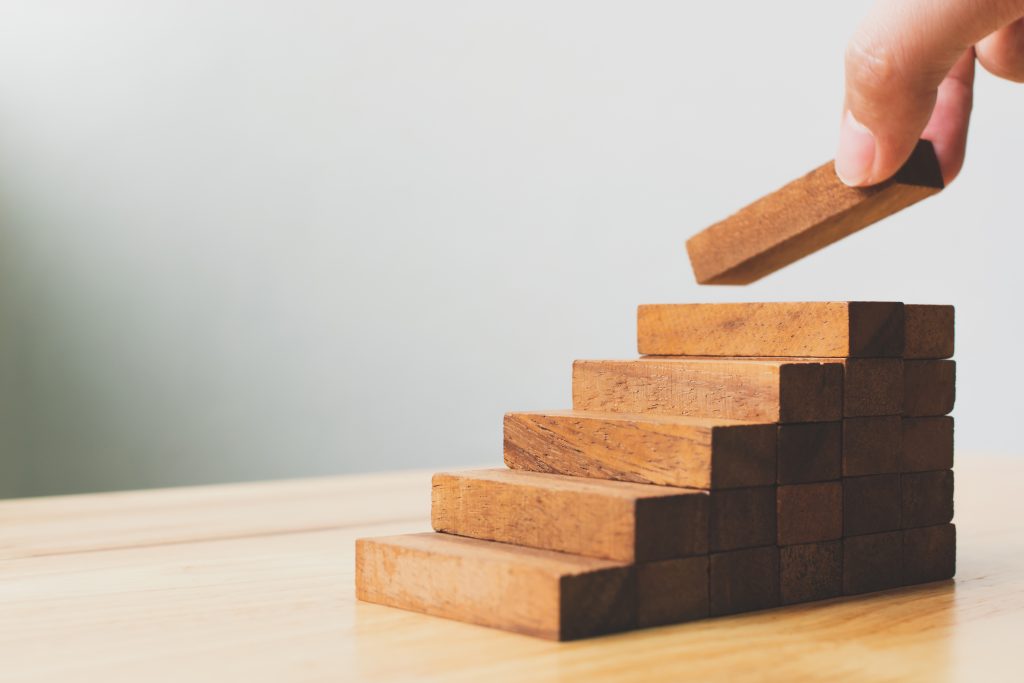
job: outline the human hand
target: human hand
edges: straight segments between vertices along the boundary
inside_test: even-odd
[[[946,184],[954,179],[963,165],[973,94],[975,59],[992,74],[1016,82],[1024,82],[1024,0],[878,0],[850,42],[846,55],[846,96],[835,165],[837,174],[847,185],[862,186],[875,184],[892,176],[907,159],[920,137],[933,141]]]

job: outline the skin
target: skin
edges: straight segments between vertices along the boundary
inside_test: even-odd
[[[1024,82],[1024,0],[878,0],[851,40],[846,53],[846,89],[835,171],[846,184],[856,186],[873,185],[892,176],[907,159],[920,137],[933,141],[947,185],[957,176],[963,164],[972,105],[975,63],[1006,81]]]

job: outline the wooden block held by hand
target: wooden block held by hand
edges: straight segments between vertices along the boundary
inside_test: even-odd
[[[779,605],[779,550],[774,546],[769,546],[710,554],[710,612],[712,616],[731,614],[773,607]]]
[[[843,486],[843,533],[847,536],[880,532],[899,529],[901,520],[900,474],[884,474],[869,476],[844,478],[842,482]]]
[[[704,491],[504,469],[485,469],[433,475],[432,522],[436,531],[517,545],[627,562],[643,562],[708,553],[709,495]]]
[[[774,544],[776,536],[776,490],[774,486],[716,491],[711,492],[710,537],[710,550],[714,552]]]
[[[608,561],[443,534],[427,533],[358,540],[356,544],[356,594],[358,599],[422,613],[557,640],[568,640],[630,629],[635,624],[636,590],[633,567]]]
[[[952,469],[954,454],[954,418],[947,416],[940,417],[903,418],[902,423],[903,427],[901,457],[901,472],[911,472],[934,471]]]
[[[954,350],[954,331],[955,313],[953,305],[926,305],[906,304],[905,309],[905,348],[903,357],[907,359],[943,359],[952,357]]]
[[[573,406],[574,410],[639,414],[653,414],[732,419],[760,422],[814,422],[839,420],[842,413],[842,366],[838,363],[787,361],[695,359],[679,357],[626,361],[604,360],[577,360],[573,366]]]
[[[777,303],[666,304],[641,305],[638,309],[638,348],[641,355],[747,357],[900,358],[904,347],[904,305],[896,302],[783,302]]]
[[[778,426],[778,470],[777,483],[781,485],[837,480],[841,475],[843,447],[843,422],[822,422],[821,423],[787,424]]]
[[[843,537],[843,491],[841,481],[779,486],[776,493],[777,501],[777,544],[783,546],[833,540]]]
[[[954,524],[908,529],[903,532],[903,573],[904,583],[908,585],[950,579],[955,575],[956,555],[956,533]]]
[[[952,469],[942,471],[909,473],[901,475],[902,517],[902,528],[908,528],[939,525],[951,522],[954,512],[954,477]]]
[[[827,163],[694,236],[686,244],[697,281],[702,284],[748,284],[941,190],[944,186],[938,161],[931,143],[921,139],[906,163],[892,179],[868,188],[850,188],[836,177],[832,161]]]
[[[781,604],[785,605],[803,602],[828,599],[843,594],[842,540],[831,541],[789,546],[780,548],[780,592]]]
[[[709,613],[709,564],[708,555],[639,564],[635,567],[637,587],[637,627],[642,628],[683,622],[707,617]]]
[[[904,400],[903,415],[909,417],[941,416],[950,413],[954,407],[955,395],[955,360],[906,360],[904,364]]]
[[[902,565],[903,531],[894,531],[881,533],[855,536],[849,536],[843,539],[843,593],[849,595],[877,591],[900,586],[903,582]]]
[[[852,477],[899,472],[903,430],[903,419],[897,416],[849,418],[843,421],[843,476]]]
[[[504,419],[504,457],[506,465],[511,468],[594,478],[704,489],[732,488],[773,484],[776,467],[776,426],[772,424],[751,424],[715,419],[561,411],[508,413]]]

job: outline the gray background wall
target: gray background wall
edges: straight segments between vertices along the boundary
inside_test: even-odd
[[[0,495],[29,495],[500,461],[500,417],[504,410],[567,407],[572,358],[634,356],[634,307],[641,302],[683,301],[873,299],[955,303],[958,308],[958,438],[961,451],[1017,451],[1021,271],[1020,162],[1024,146],[1024,89],[980,75],[969,159],[962,177],[946,193],[746,289],[699,289],[692,281],[682,244],[690,234],[832,156],[839,111],[844,43],[868,2],[727,3],[532,1],[489,3],[453,0],[148,2],[7,0],[0,25]]]

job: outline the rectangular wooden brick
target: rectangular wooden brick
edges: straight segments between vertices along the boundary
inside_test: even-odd
[[[651,304],[638,307],[638,348],[641,355],[763,357],[901,357],[904,345],[903,304],[888,302],[810,302],[802,303]]]
[[[888,532],[848,537],[843,539],[843,594],[857,594],[878,591],[903,585],[902,564],[903,531]]]
[[[843,450],[842,461],[843,476],[850,477],[899,472],[903,431],[903,419],[897,416],[850,418],[843,421]]]
[[[952,470],[908,473],[901,475],[902,515],[902,528],[910,528],[946,524],[952,520],[954,512],[954,476]]]
[[[709,497],[706,491],[602,480],[506,469],[485,469],[434,475],[432,491],[432,524],[436,531],[518,545],[626,562],[643,562],[708,553]]]
[[[772,424],[753,424],[701,418],[595,413],[574,411],[508,413],[504,419],[504,461],[511,468],[594,478],[704,489],[732,488],[773,484],[776,474],[776,426]]]
[[[356,546],[356,596],[361,600],[432,615],[557,640],[569,640],[633,628],[636,614],[636,585],[633,567],[603,560],[443,534],[425,533],[357,540]]]
[[[918,143],[909,159],[893,178],[871,187],[855,188],[847,186],[836,176],[832,161],[825,164],[692,237],[686,244],[696,279],[700,284],[748,284],[941,190],[943,186],[942,176],[932,143],[923,140]]]
[[[678,623],[703,618],[709,616],[709,556],[699,556],[640,564],[636,566],[637,596],[637,627],[642,628]]]
[[[839,539],[843,536],[843,506],[842,499],[843,489],[840,481],[779,486],[776,493],[777,507],[777,542],[780,546],[801,544]]]
[[[778,426],[777,456],[778,460],[777,483],[781,485],[835,480],[840,479],[843,448],[843,437],[842,422],[823,422],[819,423],[789,424]]]
[[[904,381],[903,360],[893,358],[877,358],[865,359],[852,358],[844,360],[844,417],[884,416],[901,416],[903,405]]]
[[[943,359],[952,357],[954,352],[954,334],[955,312],[954,307],[949,305],[926,305],[906,304],[905,309],[905,340],[904,359]]]
[[[901,471],[906,472],[919,472],[952,469],[954,456],[954,418],[947,416],[902,419],[902,428]]]
[[[843,591],[842,539],[830,541],[789,546],[780,548],[780,600],[783,605],[827,599],[841,595]]]
[[[909,417],[943,416],[952,411],[955,400],[955,360],[906,360],[904,364],[904,402],[903,415]]]
[[[775,486],[712,491],[710,498],[711,505],[710,526],[710,548],[712,552],[717,552],[742,548],[774,544],[776,536],[776,507]]]
[[[953,523],[935,526],[903,530],[903,578],[906,585],[916,584],[949,579],[955,575],[956,557],[956,532]]]
[[[843,534],[849,536],[895,530],[900,528],[901,518],[900,474],[885,474],[868,476],[843,478]]]
[[[711,554],[710,559],[710,615],[717,616],[769,608],[779,605],[779,552],[776,546],[769,546]]]
[[[654,414],[733,419],[758,422],[814,422],[839,420],[842,412],[842,366],[837,363],[749,360],[690,359],[680,357],[671,359],[643,359],[632,361],[575,361],[573,368],[573,406],[574,410],[639,414]]]

